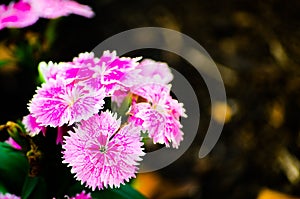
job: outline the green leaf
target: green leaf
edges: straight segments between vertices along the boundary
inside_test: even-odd
[[[37,176],[39,177],[29,177],[29,175],[26,179],[26,180],[23,187],[21,197],[22,199],[35,198],[44,198],[46,194],[46,184],[44,178]]]
[[[11,60],[0,60],[0,68],[11,62]]]
[[[48,50],[49,49],[53,46],[53,45],[57,37],[57,27],[60,20],[58,17],[57,19],[51,20],[49,22],[46,28],[44,36],[46,39],[46,44],[45,44]]]
[[[45,82],[46,82],[44,76],[42,72],[42,67],[45,66],[46,63],[45,62],[41,62],[38,66],[38,72],[39,76],[38,74],[38,80],[37,80],[39,84],[41,84]]]
[[[9,145],[1,142],[0,145],[0,158],[1,162],[0,167],[0,182],[2,182],[4,187],[6,187],[9,192],[17,194],[20,194],[22,187],[28,172],[29,167],[27,159],[23,153],[13,148]]]
[[[38,178],[36,177],[27,177],[23,187],[21,196],[25,199],[28,198],[33,191],[36,186],[38,183]]]
[[[112,102],[111,105],[111,109],[113,112],[117,112],[118,114],[119,115],[123,117],[124,117],[129,109],[129,108],[131,104],[131,98],[130,96],[126,96],[119,107],[118,106],[116,102]]]
[[[120,188],[110,189],[94,192],[91,194],[93,199],[145,199],[147,198],[134,189],[129,185],[122,185]]]
[[[0,182],[0,193],[7,193],[7,190],[2,182]]]

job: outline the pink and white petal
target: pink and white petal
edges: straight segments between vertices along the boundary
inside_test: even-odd
[[[0,29],[7,27],[12,28],[21,28],[32,25],[33,24],[37,21],[39,17],[36,13],[32,12],[32,8],[30,4],[24,1],[20,1],[16,3],[11,3],[7,6],[2,5],[1,7],[0,18]]]
[[[35,120],[37,119],[35,118],[30,114],[28,115],[23,117],[22,123],[24,124],[26,131],[28,131],[28,132],[30,136],[34,136],[38,134],[42,131],[45,136],[46,127],[43,126]]]
[[[166,85],[154,83],[148,83],[150,84],[145,84],[139,85],[132,87],[131,92],[142,97],[146,99],[150,102],[154,104],[165,104],[165,102],[170,95],[170,93],[171,85]]]
[[[144,77],[140,75],[140,71],[142,70],[139,69],[133,69],[135,70],[128,71],[120,80],[119,84],[120,84],[126,87],[130,88],[137,85],[143,84],[145,83],[145,79]]]
[[[65,85],[65,82],[61,81],[55,81],[53,80],[43,84],[41,88],[37,90],[37,94],[33,98],[29,106],[29,110],[35,119],[36,117],[38,123],[41,123],[41,125],[48,125],[54,127],[62,126],[64,124],[72,125],[73,123],[81,121],[83,119],[87,119],[99,111],[102,107],[104,103],[104,93],[100,91],[98,92],[91,92],[89,89],[77,84],[73,85]]]
[[[169,67],[167,64],[168,63],[161,62],[157,62],[153,60],[149,59],[144,59],[136,68],[141,70],[140,75],[148,82],[159,83],[163,84],[167,84],[171,82],[173,78],[173,76]]]
[[[113,61],[113,60],[117,58],[117,54],[116,51],[109,52],[111,51],[107,50],[106,51],[105,50],[99,60],[99,65],[102,66],[104,62],[105,63],[109,63]]]
[[[177,148],[179,147],[180,143],[183,139],[183,132],[181,130],[182,124],[181,126],[180,122],[171,116],[170,116],[166,118],[165,133],[165,135],[169,142],[172,142],[172,147]]]
[[[31,4],[34,11],[36,13],[41,17],[46,18],[56,18],[69,15],[70,14],[74,14],[79,15],[90,18],[94,16],[94,14],[92,10],[89,6],[83,5],[71,0],[29,0],[27,1]]]
[[[70,111],[69,125],[74,124],[72,123],[78,122],[82,120],[86,120],[92,116],[93,115],[99,112],[99,110],[103,108],[104,102],[105,93],[100,91],[96,92],[90,91],[90,93],[84,93],[79,90],[75,92],[77,92],[83,96],[81,97],[80,97],[74,102],[72,106],[69,107]]]
[[[165,133],[165,126],[166,120],[164,115],[153,109],[146,103],[139,103],[135,105],[134,109],[136,109],[136,113],[134,114],[134,118],[139,119],[143,121],[142,125],[143,129],[147,130],[149,134],[149,137],[152,138],[154,143],[157,143],[169,145],[165,141],[164,135]]]
[[[121,88],[117,90],[115,90],[111,97],[112,102],[116,103],[117,107],[121,107],[122,103],[127,96],[128,96],[129,91],[130,90],[124,87],[122,88]]]
[[[89,193],[85,193],[84,189],[81,193],[77,194],[74,196],[69,199],[92,199],[91,194]],[[64,196],[68,198],[70,197]]]
[[[102,189],[105,187],[118,187],[130,178],[135,176],[137,162],[141,160],[140,156],[144,155],[141,147],[142,145],[140,138],[135,131],[134,128],[123,126],[119,131],[120,123],[119,119],[107,110],[106,112],[102,112],[100,116],[96,114],[87,120],[82,122],[74,129],[75,133],[71,132],[66,137],[63,146],[63,163],[67,163],[71,167],[71,172],[75,174],[75,178],[84,183],[93,190],[97,188]],[[111,129],[110,124],[114,127]]]
[[[4,194],[0,192],[0,199],[20,199],[22,198],[13,194],[7,193]]]
[[[168,98],[166,102],[166,106],[167,106],[169,111],[172,116],[178,120],[181,118],[179,117],[184,117],[186,118],[187,116],[185,112],[185,110],[183,106],[183,103],[179,103],[178,101],[174,99],[173,100],[171,96],[169,97]]]
[[[82,65],[86,66],[93,67],[99,64],[100,59],[96,57],[95,56],[93,52],[84,52],[86,53],[81,53],[77,56],[79,57],[74,57],[72,63],[75,65],[83,66]]]
[[[22,148],[13,138],[9,137],[9,139],[4,142],[8,144],[9,144],[9,145],[18,150],[21,150]],[[1,196],[0,198],[1,199]]]

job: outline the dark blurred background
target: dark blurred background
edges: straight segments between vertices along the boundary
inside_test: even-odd
[[[211,1],[197,0],[121,0],[84,0],[80,2],[91,6],[97,15],[93,19],[88,19],[73,15],[55,20],[40,19],[35,25],[21,29],[5,29],[0,31],[0,60],[10,60],[6,63],[0,62],[0,93],[1,102],[0,115],[1,125],[10,119],[14,121],[29,113],[26,107],[33,94],[37,84],[37,66],[40,61],[69,61],[81,52],[90,51],[105,39],[118,33],[133,28],[151,26],[170,28],[181,32],[191,37],[204,47],[218,66],[225,84],[228,102],[217,106],[221,110],[210,111],[210,102],[207,89],[200,76],[196,77],[192,67],[181,58],[166,52],[146,50],[134,54],[167,62],[187,77],[197,93],[201,111],[201,117],[198,135],[189,150],[178,160],[169,166],[159,171],[138,176],[134,186],[150,198],[159,199],[179,198],[184,199],[211,199],[218,198],[239,199],[269,199],[300,197],[300,58],[300,1],[294,0],[289,1],[271,0],[261,1],[245,0]],[[203,159],[198,159],[198,152],[211,115],[218,120],[218,111],[227,110],[226,121],[221,137],[212,152]]]

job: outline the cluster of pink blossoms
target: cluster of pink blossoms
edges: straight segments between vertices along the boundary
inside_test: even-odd
[[[0,192],[0,199],[22,199],[20,197],[13,194],[8,193],[4,194]]]
[[[0,30],[6,27],[22,28],[23,27],[29,26],[33,24],[40,18],[47,18],[51,19],[69,15],[70,14],[75,14],[90,18],[94,15],[94,14],[90,7],[85,5],[82,5],[74,1],[70,0],[21,0],[15,3],[11,2],[8,6],[4,5],[0,5]]]
[[[178,148],[183,138],[183,134],[181,130],[180,117],[186,117],[183,105],[170,96],[170,81],[174,78],[167,64],[147,59],[139,62],[141,58],[118,57],[115,52],[105,51],[100,58],[94,56],[94,53],[82,53],[71,62],[51,63],[40,62],[39,68],[45,81],[37,90],[28,106],[30,114],[24,117],[23,122],[30,135],[34,136],[40,133],[46,134],[46,127],[58,127],[58,142],[62,143],[63,153],[63,162],[71,166],[71,172],[75,174],[75,178],[93,190],[98,189],[118,187],[133,178],[138,170],[139,162],[144,154],[141,132],[147,132],[149,137],[156,143],[164,144],[168,147]],[[126,122],[122,124],[120,117],[108,110],[103,110],[106,98],[111,98],[112,102],[120,106],[125,98],[130,98],[131,102],[127,112],[128,118]],[[66,133],[61,130],[63,126],[70,126],[74,129]]]
[[[92,199],[91,194],[89,193],[85,193],[85,191],[81,191],[83,192],[79,193],[72,197],[66,196],[64,196],[68,199]],[[8,193],[2,194],[4,193],[0,193],[0,199],[20,199],[22,198],[13,194]],[[55,199],[54,197],[53,199]]]
[[[85,191],[80,192],[82,193],[77,194],[74,196],[70,198],[71,197],[65,196],[67,199],[92,199],[91,194],[89,193],[85,193]]]

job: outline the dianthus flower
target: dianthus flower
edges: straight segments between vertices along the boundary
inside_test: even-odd
[[[156,83],[167,84],[171,82],[173,78],[173,76],[170,69],[167,64],[167,63],[162,62],[158,62],[150,59],[144,59],[136,68],[136,70],[140,70],[139,75],[139,76],[134,78],[141,82],[139,83]]]
[[[16,3],[11,2],[8,6],[2,5],[0,5],[0,30],[6,27],[13,27],[20,28],[28,26],[33,24],[37,21],[39,17],[36,13],[32,13],[31,10],[32,10],[31,6],[28,2],[22,1],[20,1]]]
[[[0,192],[0,199],[20,199],[22,198],[13,194],[8,193],[4,194]]]
[[[74,58],[72,64],[76,66],[81,66],[77,72],[77,78],[81,79],[81,80],[85,79],[85,83],[89,85],[93,88],[97,90],[101,87],[105,88],[107,93],[111,94],[122,85],[122,80],[129,72],[134,70],[138,64],[137,62],[140,58],[119,57],[116,55],[116,51],[110,52],[105,50],[100,58],[94,57],[94,52],[88,53],[83,53],[79,54],[79,57]]]
[[[67,163],[71,168],[71,172],[75,174],[75,178],[94,190],[98,187],[100,190],[104,187],[118,187],[126,181],[128,182],[130,178],[134,177],[138,169],[138,161],[141,161],[140,156],[143,156],[142,145],[140,134],[140,128],[129,125],[121,125],[121,118],[117,119],[117,117],[107,110],[99,115],[97,114],[85,121],[82,121],[74,130],[74,132],[70,131],[69,136],[65,136],[65,140],[63,146],[63,163]]]
[[[84,119],[87,119],[97,112],[103,107],[105,94],[103,90],[94,91],[90,91],[88,87],[83,85],[75,84],[67,84],[62,80],[51,80],[41,85],[43,86],[37,90],[30,103],[28,108],[32,116],[36,118],[36,122],[43,126],[59,127],[65,124],[71,125],[76,122],[79,122]]]
[[[178,148],[178,147],[183,139],[183,133],[180,128],[182,127],[179,121],[180,117],[186,117],[185,112],[183,105],[174,99],[170,96],[170,87],[162,84],[151,83],[137,86],[132,88],[131,92],[136,95],[138,99],[134,100],[129,112],[130,116],[129,121],[137,125],[141,125],[144,131],[147,131],[150,138],[152,138],[154,143],[165,144],[168,148],[171,142],[174,148]],[[142,102],[139,102],[139,98],[143,98]]]
[[[112,96],[112,101],[115,102],[120,108],[120,106],[122,102],[129,93],[131,88],[136,86],[139,85],[147,83],[157,83],[164,84],[166,85],[172,81],[173,77],[172,73],[167,64],[168,63],[161,62],[157,62],[153,60],[149,59],[144,59],[143,61],[138,64],[135,68],[135,70],[132,70],[125,74],[124,78],[121,79],[122,87],[120,87],[118,91],[117,89],[115,92]]]
[[[75,196],[72,197],[64,196],[68,199],[92,199],[91,194],[89,193],[85,193],[84,189],[81,193],[75,195]]]
[[[85,5],[82,5],[74,1],[70,0],[21,0],[15,3],[11,2],[8,6],[4,5],[0,5],[0,29],[7,27],[21,28],[24,27],[29,26],[35,23],[40,17],[47,18],[57,18],[62,16],[66,16],[73,13],[79,15],[86,17],[92,17],[94,14],[90,7]]]
[[[49,79],[64,79],[65,82],[70,83],[74,82],[79,83],[83,83],[87,86],[94,90],[98,90],[104,87],[107,96],[111,96],[113,92],[123,86],[122,84],[122,80],[130,71],[134,71],[138,63],[139,58],[134,58],[118,57],[115,52],[104,51],[102,56],[99,58],[94,56],[93,52],[80,53],[79,56],[74,58],[72,62],[62,62],[58,63],[48,62],[50,63],[41,62],[39,65],[39,69],[45,81],[49,81]]]

